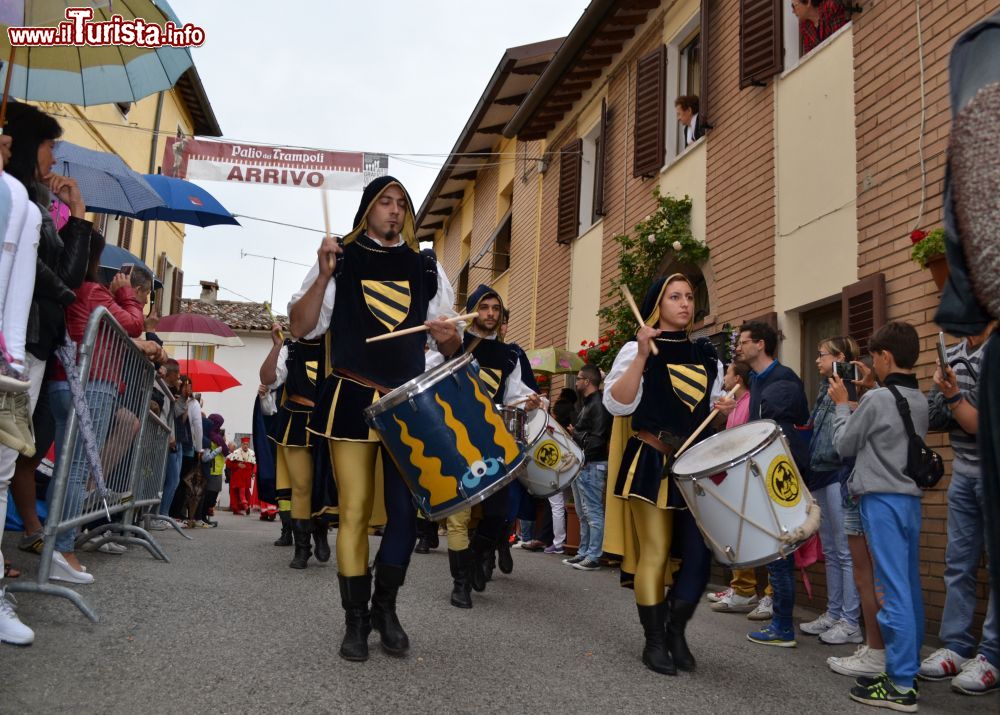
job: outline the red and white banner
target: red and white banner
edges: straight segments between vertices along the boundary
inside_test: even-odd
[[[191,138],[167,138],[162,170],[165,175],[190,180],[205,180],[276,185],[329,190],[362,190],[372,179],[388,174],[388,155],[357,152],[341,152],[244,144]]]

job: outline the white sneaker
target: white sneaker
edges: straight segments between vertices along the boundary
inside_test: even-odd
[[[842,619],[835,622],[833,626],[819,635],[819,640],[824,643],[830,645],[840,645],[849,643],[858,644],[862,643],[864,639],[859,625],[853,625]]]
[[[158,531],[167,530],[171,528],[169,524],[165,521],[160,519],[150,520],[149,530],[154,530]]]
[[[989,662],[984,655],[980,654],[975,658],[966,662],[961,671],[951,682],[951,688],[956,691],[968,695],[981,695],[1000,690],[1000,671]]]
[[[931,681],[942,680],[956,677],[970,659],[964,658],[957,653],[947,648],[939,648],[921,663],[918,674],[921,679]]]
[[[5,589],[0,588],[0,643],[6,643],[24,646],[30,645],[34,639],[34,633],[32,629],[22,623],[15,613],[13,596],[7,594]]]
[[[804,633],[811,635],[819,635],[827,631],[833,627],[837,621],[831,617],[826,611],[819,617],[811,622],[800,623],[800,630]]]
[[[121,555],[127,551],[127,547],[124,546],[115,542],[106,542],[98,548],[100,552],[113,555]]]
[[[729,593],[721,599],[710,606],[711,610],[718,612],[748,613],[754,610],[758,603],[758,598],[756,594],[749,596],[741,596],[730,589]]]
[[[827,657],[827,663],[831,670],[837,673],[851,677],[866,676],[878,676],[885,672],[885,651],[871,649],[866,645],[860,645],[853,655],[845,657]]]
[[[771,597],[765,596],[760,600],[755,609],[750,612],[746,617],[750,620],[759,621],[772,620],[773,601]]]
[[[706,597],[710,602],[715,603],[720,602],[722,599],[732,595],[734,591],[731,587],[721,591],[706,594]]]

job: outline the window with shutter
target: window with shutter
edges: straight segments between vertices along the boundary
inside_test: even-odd
[[[118,245],[127,251],[130,251],[133,226],[133,219],[129,218],[122,218],[119,223]]]
[[[873,333],[886,323],[886,291],[884,274],[878,273],[863,279],[842,289],[842,325],[845,333],[856,340],[860,346],[862,355],[868,355],[868,342]]]
[[[709,57],[710,26],[709,15],[711,8],[712,0],[702,0],[700,11],[700,38],[699,49],[700,55],[699,62],[700,66],[699,81],[699,121],[703,127],[710,128],[708,73],[709,69],[708,61]]]
[[[637,61],[634,132],[634,154],[633,177],[652,177],[663,167],[665,147],[666,47],[662,45]]]
[[[782,5],[781,0],[740,0],[740,46],[739,51],[740,89],[750,86],[763,86],[765,81],[783,70]]]
[[[598,135],[596,141],[595,175],[593,201],[593,213],[592,219],[595,223],[598,218],[605,215],[604,200],[605,171],[606,159],[606,145],[608,114],[607,100],[602,100],[601,116]]]
[[[582,139],[577,139],[560,148],[560,173],[558,195],[557,228],[557,243],[568,243],[577,238],[580,224],[579,208],[582,147]]]
[[[180,269],[175,269],[172,288],[171,309],[171,314],[178,314],[181,310],[181,302],[183,283],[183,271]]]

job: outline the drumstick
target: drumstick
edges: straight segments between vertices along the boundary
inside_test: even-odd
[[[321,191],[323,211],[325,226],[325,238],[331,238],[329,212],[326,191]],[[328,256],[328,264],[332,271],[334,267],[333,263],[336,258]]]
[[[623,284],[621,290],[624,297],[629,305],[639,324],[640,328],[644,326],[645,322],[634,300],[628,287]],[[659,353],[658,349],[654,341],[650,340],[650,349],[653,355],[658,355]]]
[[[367,338],[366,343],[375,342],[429,330],[426,325],[420,325],[402,330]],[[446,319],[448,323],[453,323],[471,319],[477,316],[479,312],[475,312]]]
[[[706,419],[701,424],[688,438],[674,455],[675,460],[693,441],[709,424],[716,416],[719,412],[718,408],[714,408],[710,413]],[[726,398],[732,398],[740,386],[738,385],[725,395]]]

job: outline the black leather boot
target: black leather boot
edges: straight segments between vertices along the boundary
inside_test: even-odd
[[[342,603],[345,613],[345,632],[339,653],[342,658],[351,661],[366,661],[369,655],[368,638],[372,628],[368,604],[371,592],[371,575],[348,577],[338,573],[338,578]]]
[[[274,543],[275,546],[291,546],[293,542],[292,536],[291,517],[289,511],[280,511],[279,515],[281,522],[281,533],[279,537]]]
[[[645,635],[645,644],[642,655],[642,660],[646,667],[658,673],[676,676],[677,670],[667,646],[666,629],[665,621],[668,611],[666,602],[662,602],[653,606],[636,605]]]
[[[473,554],[473,563],[470,571],[471,575],[471,586],[477,592],[484,592],[491,572],[490,561],[493,556],[494,545],[492,540],[487,538],[481,534],[477,533],[473,536],[471,549]]]
[[[454,583],[450,601],[453,606],[467,609],[472,607],[470,576],[473,562],[473,554],[469,548],[460,551],[448,550],[450,568]]]
[[[511,525],[505,524],[504,532],[497,551],[497,560],[501,573],[508,574],[512,573],[514,567],[510,544]]]
[[[330,560],[331,550],[328,541],[328,528],[326,522],[321,519],[312,519],[312,535],[314,543],[314,551],[316,559],[323,564]]]
[[[426,535],[429,549],[435,549],[439,547],[438,523],[434,521],[426,520]]]
[[[673,658],[674,663],[679,670],[688,671],[693,671],[696,667],[695,659],[688,646],[685,635],[686,625],[693,615],[697,605],[695,602],[669,599],[669,619],[666,630],[668,647]]]
[[[396,599],[399,588],[404,584],[406,567],[389,565],[375,561],[374,592],[372,596],[371,618],[372,626],[379,632],[383,649],[389,654],[395,656],[404,656],[409,648],[408,636],[400,625],[396,612]]]
[[[311,530],[311,524],[310,520],[300,519],[292,519],[292,528],[294,539],[294,545],[295,549],[293,558],[289,565],[290,568],[299,569],[303,569],[307,568],[307,563],[312,553],[310,546]]]
[[[418,517],[417,522],[417,532],[418,538],[413,551],[418,554],[428,554],[430,549],[430,543],[426,526],[428,522],[424,519]]]

